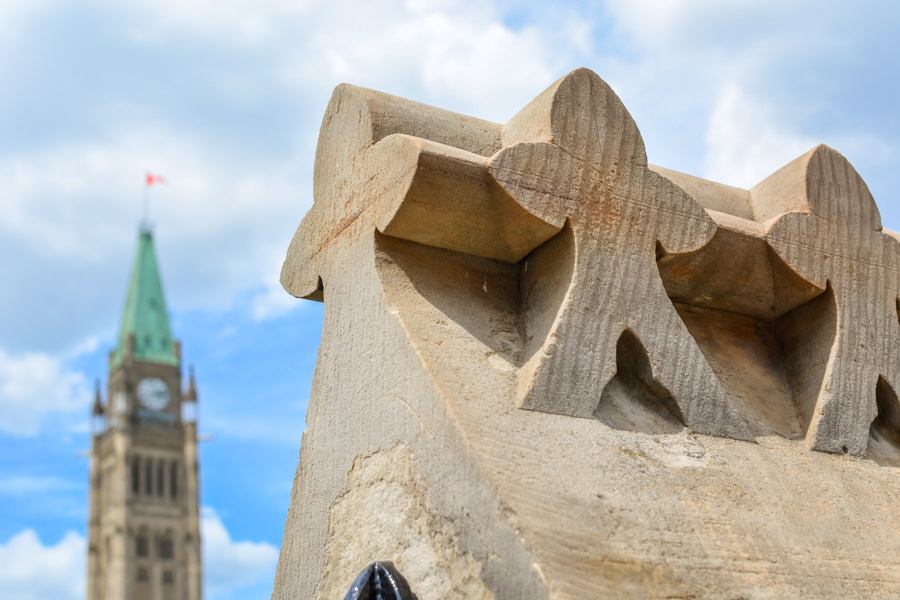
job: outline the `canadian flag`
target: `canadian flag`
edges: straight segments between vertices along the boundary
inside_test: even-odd
[[[157,184],[163,184],[167,182],[162,176],[154,174],[148,173],[146,175],[146,184],[148,187]]]

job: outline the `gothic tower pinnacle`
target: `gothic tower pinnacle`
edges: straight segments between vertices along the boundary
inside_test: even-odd
[[[118,342],[112,356],[112,368],[120,365],[128,347],[130,336],[134,336],[133,359],[177,366],[179,362],[175,342],[172,337],[169,317],[153,244],[152,231],[143,224],[139,229],[137,250],[133,265],[119,331]]]

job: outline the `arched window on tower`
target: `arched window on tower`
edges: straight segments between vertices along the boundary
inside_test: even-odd
[[[148,458],[144,459],[145,465],[145,493],[148,495],[152,495],[153,485],[153,480],[152,459]]]
[[[156,494],[161,498],[164,494],[165,462],[164,460],[159,460],[157,464]]]
[[[138,456],[133,456],[131,462],[131,480],[132,490],[133,494],[138,494],[140,490],[140,460]]]
[[[158,557],[163,560],[170,560],[174,558],[174,537],[172,531],[168,530],[161,536],[157,538],[158,550]]]
[[[178,496],[178,465],[177,461],[172,461],[170,465],[170,496],[172,500],[177,500]]]
[[[135,553],[137,557],[144,558],[149,556],[149,535],[146,528],[142,528],[138,533],[135,539]]]

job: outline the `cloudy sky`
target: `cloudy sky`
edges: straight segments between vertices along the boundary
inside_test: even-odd
[[[185,362],[197,366],[201,431],[214,437],[202,446],[206,591],[211,600],[268,597],[302,432],[322,313],[320,305],[292,299],[278,286],[277,277],[291,235],[311,202],[312,164],[319,124],[333,86],[346,81],[502,123],[564,72],[587,65],[613,86],[641,128],[652,163],[746,188],[821,141],[843,152],[868,182],[888,228],[900,229],[897,198],[900,121],[898,105],[900,4],[869,1],[626,0],[518,3],[511,0],[386,0],[317,2],[313,0],[0,0],[0,588],[5,598],[83,598],[85,540],[88,421],[93,381],[106,376],[106,356],[113,344],[134,249],[146,171],[162,174],[169,184],[152,188],[150,213],[175,333],[183,342]]]

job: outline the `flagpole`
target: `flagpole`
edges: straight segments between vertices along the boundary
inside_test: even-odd
[[[143,223],[143,227],[145,230],[149,230],[149,184],[145,184],[144,188],[143,201],[143,213],[142,217]]]
[[[143,228],[148,231],[150,230],[149,211],[149,190],[152,185],[156,183],[166,183],[166,181],[163,177],[148,172],[146,175],[143,199]]]

